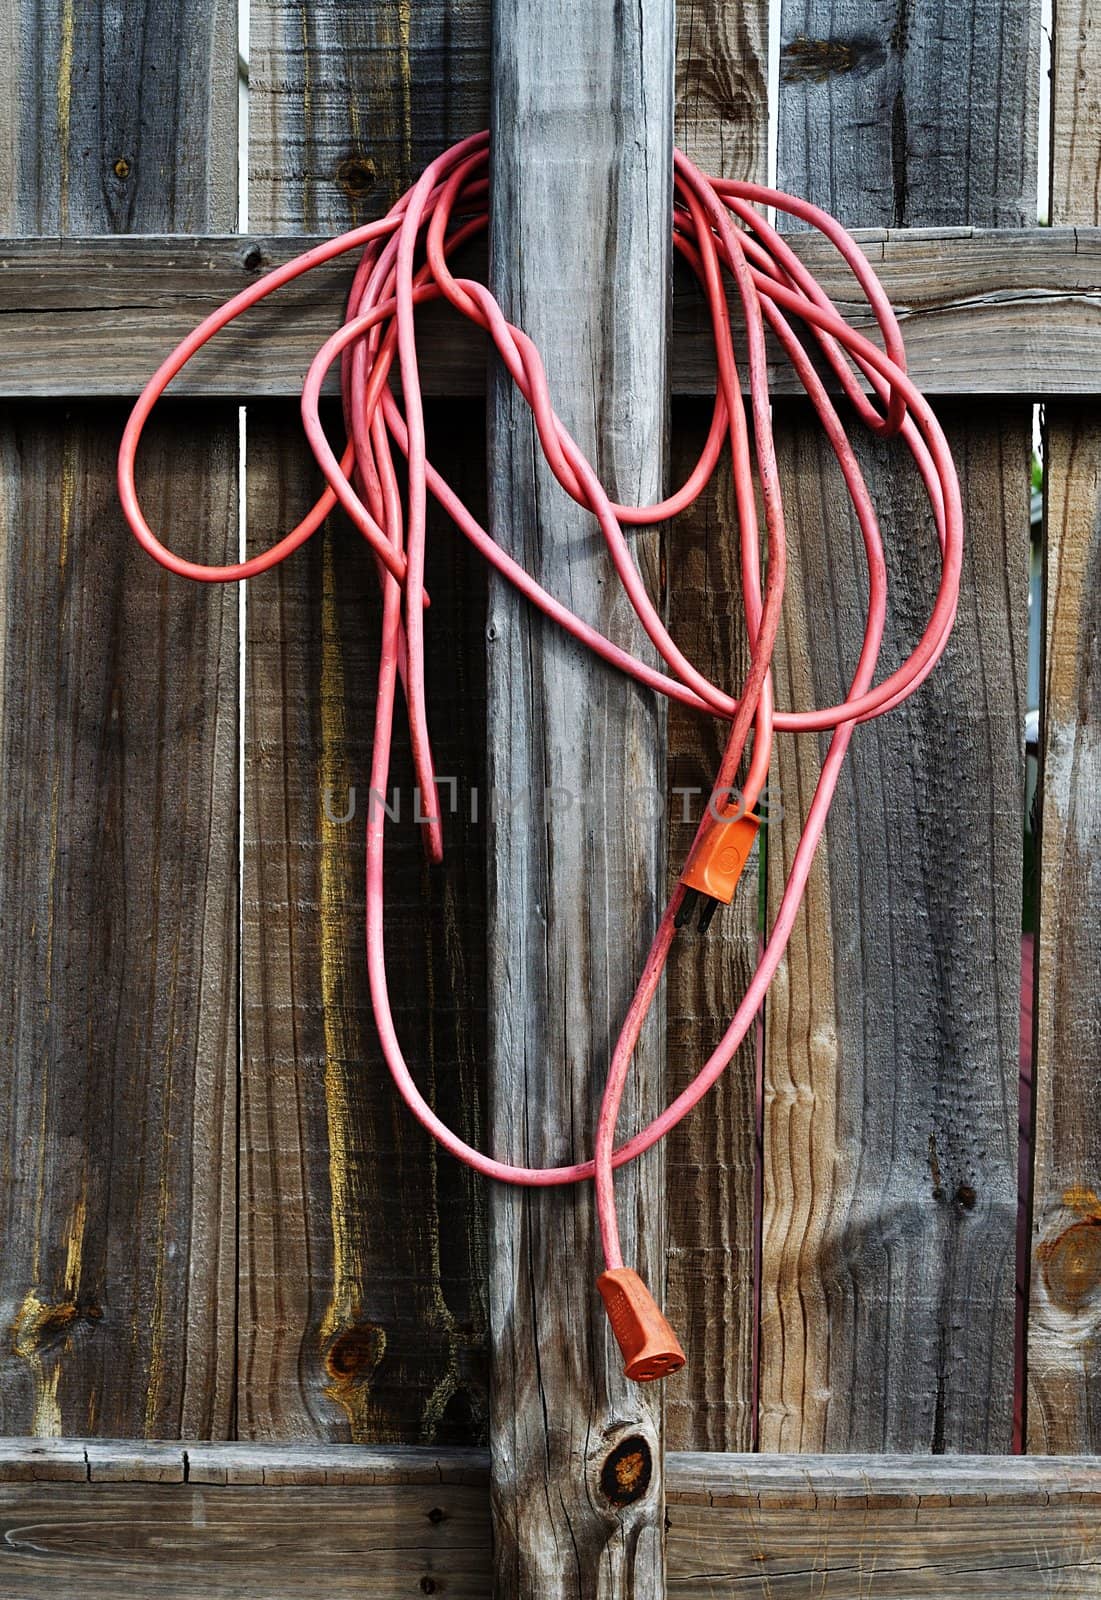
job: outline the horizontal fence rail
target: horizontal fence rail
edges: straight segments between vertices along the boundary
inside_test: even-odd
[[[899,314],[912,376],[929,394],[1101,395],[1101,228],[1049,229],[860,229],[855,233]],[[265,272],[321,242],[321,236],[255,235],[0,239],[0,398],[127,396],[135,394],[169,351],[202,319]],[[340,321],[357,254],[352,252],[282,289],[218,335],[174,381],[170,392],[181,395],[273,397],[298,395],[309,363]],[[485,388],[485,340],[466,320],[439,306],[419,312],[422,383],[426,392],[456,397],[482,394]],[[700,302],[686,276],[677,275],[669,375],[674,394],[714,394],[712,344]],[[851,322],[874,336],[876,330],[845,266],[825,240],[799,232],[788,240]],[[769,382],[779,395],[801,392],[790,368],[774,348]],[[336,391],[335,367],[327,387]]]
[[[48,1594],[71,1593],[95,1600],[136,1592],[147,1600],[203,1595],[205,1600],[247,1600],[316,1595],[321,1577],[331,1600],[393,1600],[394,1595],[437,1594],[452,1600],[488,1600],[490,1589],[489,1461],[484,1451],[415,1449],[0,1440],[0,1590],[7,1600],[44,1600]],[[668,1588],[679,1600],[710,1600],[723,1595],[789,1600],[827,1594],[831,1600],[898,1600],[919,1594],[950,1600],[995,1593],[1007,1599],[1101,1593],[1101,1469],[1073,1458],[763,1456],[714,1452],[667,1455]]]

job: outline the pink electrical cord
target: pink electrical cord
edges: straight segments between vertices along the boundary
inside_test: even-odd
[[[614,1149],[617,1119],[635,1045],[661,979],[687,888],[678,882],[662,916],[610,1063],[591,1162],[532,1169],[495,1159],[469,1146],[438,1118],[415,1085],[400,1048],[388,999],[384,939],[384,806],[369,807],[366,868],[367,964],[376,1025],[393,1082],[412,1113],[449,1152],[490,1178],[533,1187],[593,1180],[606,1267],[623,1269],[613,1189],[613,1169],[638,1157],[668,1133],[712,1087],[742,1043],[786,948],[854,725],[893,709],[922,683],[944,650],[958,603],[963,520],[958,485],[947,443],[925,399],[906,376],[903,342],[886,295],[861,251],[836,221],[810,204],[759,185],[710,179],[675,152],[673,243],[705,290],[714,340],[718,381],[712,424],[699,461],[681,488],[659,504],[639,508],[615,505],[555,413],[539,353],[523,331],[508,322],[484,284],[451,275],[449,257],[487,226],[489,135],[480,132],[438,157],[385,217],[332,240],[279,267],[234,297],[187,336],[146,385],[128,422],[120,450],[117,484],[126,516],[141,545],[170,571],[214,583],[242,579],[274,567],[309,538],[339,502],[365,538],[376,561],[382,591],[381,648],[370,781],[372,794],[386,794],[398,679],[407,705],[416,777],[429,814],[424,840],[431,861],[442,859],[443,842],[425,702],[423,621],[426,502],[429,491],[477,550],[532,603],[608,663],[673,700],[732,724],[714,787],[717,796],[731,792],[752,731],[752,748],[740,794],[751,811],[767,779],[773,732],[833,732],[769,940],[740,1006],[693,1082],[652,1122]],[[318,351],[305,380],[301,404],[305,432],[329,487],[301,523],[267,551],[237,565],[204,566],[179,558],[160,543],[143,516],[134,486],[135,455],[148,415],[174,376],[225,325],[275,290],[333,257],[362,247],[343,326]],[[611,641],[551,596],[480,525],[427,459],[415,333],[416,306],[441,297],[487,333],[531,410],[546,460],[565,492],[595,515],[616,572],[665,671]],[[770,670],[784,588],[785,528],[771,424],[765,326],[781,345],[814,406],[840,466],[861,530],[869,572],[869,606],[862,647],[848,695],[838,706],[795,712],[774,709]],[[712,477],[726,441],[731,449],[750,664],[739,698],[710,682],[679,652],[647,592],[622,529],[666,521],[691,504]],[[885,437],[901,435],[916,462],[932,507],[942,559],[940,587],[925,630],[907,661],[874,685],[886,610],[886,574],[877,519],[856,456],[816,367],[789,318],[804,324],[833,378],[865,427]],[[884,350],[847,325],[797,256],[754,206],[771,206],[818,228],[840,252],[874,312]],[[338,460],[318,417],[322,383],[339,356],[348,444]],[[747,418],[729,318],[723,272],[732,278],[742,316],[750,405]],[[760,491],[769,543],[763,593],[755,481]],[[394,445],[407,460],[407,493],[403,504],[394,464]],[[396,354],[402,404],[389,388]],[[709,809],[696,836],[722,824]]]

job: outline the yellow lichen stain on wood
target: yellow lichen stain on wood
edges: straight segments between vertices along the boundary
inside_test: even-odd
[[[36,1437],[61,1437],[62,1427],[58,1391],[60,1364],[56,1361],[45,1362],[42,1351],[51,1347],[76,1317],[76,1305],[56,1307],[45,1305],[34,1290],[29,1290],[21,1303],[11,1330],[13,1353],[27,1363],[32,1376],[34,1400],[30,1432]]]
[[[60,16],[59,43],[56,92],[56,111],[59,163],[59,206],[60,232],[68,232],[69,191],[69,164],[74,25],[73,12],[73,0],[63,0]]]
[[[353,1106],[348,1064],[358,1058],[357,1042],[344,998],[346,842],[319,803],[320,973],[325,1054],[324,1076],[333,1267],[331,1295],[319,1329],[326,1374],[325,1394],[346,1413],[354,1442],[388,1442],[386,1418],[378,1415],[371,1399],[371,1378],[387,1347],[384,1329],[360,1321],[366,1265],[362,1236],[363,1200],[355,1169],[352,1141]],[[320,793],[336,792],[345,774],[347,741],[344,674],[331,541],[327,535],[324,543],[321,616],[320,755]]]
[[[65,1289],[67,1295],[75,1301],[78,1292],[82,1266],[82,1254],[87,1215],[86,1193],[83,1189],[74,1208],[67,1235],[66,1246]]]
[[[75,456],[74,441],[71,432],[67,432],[63,446],[60,479],[58,566],[59,576],[64,577],[68,559],[75,493]]]
[[[74,1207],[65,1238],[66,1254],[63,1298],[55,1304],[46,1303],[34,1287],[26,1292],[11,1327],[11,1346],[16,1357],[26,1363],[32,1375],[34,1394],[31,1431],[37,1437],[59,1437],[63,1431],[58,1392],[62,1356],[71,1349],[71,1336],[80,1320],[96,1323],[102,1314],[96,1305],[82,1309],[78,1299],[87,1216],[86,1194],[83,1189]],[[40,1234],[36,1227],[35,1252],[36,1277]]]

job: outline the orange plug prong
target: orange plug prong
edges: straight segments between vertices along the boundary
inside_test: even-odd
[[[660,1379],[684,1366],[686,1358],[676,1335],[639,1275],[629,1267],[606,1270],[597,1282],[614,1333],[623,1355],[625,1375],[640,1383]]]
[[[681,881],[690,892],[676,921],[678,927],[687,923],[696,894],[709,900],[700,917],[700,932],[705,931],[719,903],[730,904],[759,830],[759,818],[750,813],[715,819],[697,842],[681,876]]]

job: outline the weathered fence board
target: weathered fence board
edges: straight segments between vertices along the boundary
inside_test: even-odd
[[[393,1093],[371,1020],[363,952],[364,849],[377,644],[378,581],[360,536],[340,517],[288,565],[255,581],[249,591],[244,952],[245,1066],[242,1102],[242,1222],[239,1434],[254,1439],[310,1436],[413,1443],[482,1439],[486,1429],[484,1189],[419,1130]],[[447,817],[448,862],[429,872],[424,863],[409,754],[401,742],[386,803],[401,810],[388,854],[388,928],[394,1019],[421,1082],[433,1092],[442,1115],[480,1142],[484,1047],[484,834],[476,815],[484,709],[484,576],[461,541],[435,511],[430,521],[428,687],[439,772],[456,780],[456,813]],[[250,409],[248,470],[251,540],[258,549],[305,512],[320,484],[293,418],[281,407]],[[480,421],[439,407],[429,424],[441,470],[472,505],[484,494],[484,430]]]
[[[1101,395],[1101,228],[861,230],[857,233],[903,323],[911,375],[930,395]],[[244,237],[0,241],[0,397],[131,396],[194,324],[271,267],[320,241],[317,237],[255,234]],[[296,397],[313,356],[339,322],[354,265],[348,258],[289,286],[226,330],[174,380],[173,393],[212,396]],[[454,397],[482,395],[485,385],[484,339],[452,312],[431,306],[421,312],[422,379],[426,392]],[[714,356],[699,295],[683,275],[677,274],[669,378],[675,395],[714,394]],[[791,243],[856,327],[869,330],[867,309],[853,302],[853,282],[833,251],[815,236],[799,233]],[[777,395],[798,392],[789,367],[776,358],[769,379]],[[470,246],[472,270],[484,269],[484,255]]]
[[[244,951],[245,1058],[243,1063],[240,1431],[253,1439],[299,1436],[416,1442],[481,1440],[486,1428],[484,1189],[434,1146],[402,1108],[386,1074],[370,1014],[363,950],[363,850],[377,659],[378,582],[363,541],[339,520],[310,549],[250,591],[247,639],[249,726]],[[484,1071],[484,827],[470,818],[484,724],[484,577],[462,541],[433,508],[428,583],[435,600],[427,629],[430,710],[439,772],[458,778],[458,814],[448,818],[448,866],[430,873],[424,865],[410,763],[403,752],[393,774],[404,807],[391,844],[387,919],[395,1018],[418,1078],[438,1092],[440,1112],[480,1141]],[[392,6],[313,5],[308,17],[274,1],[253,6],[258,72],[251,97],[252,217],[263,226],[347,227],[360,214],[357,196],[326,177],[338,159],[370,163],[388,203],[408,181],[409,72],[438,73]],[[290,407],[250,415],[250,533],[259,547],[309,506],[316,485],[296,413]],[[430,437],[439,464],[475,505],[484,495],[484,427],[468,409],[438,413]],[[417,140],[438,148],[454,136],[445,97],[416,102]],[[417,30],[439,26],[452,7],[418,8]]]
[[[1045,410],[1045,654],[1042,684],[1040,813],[1041,837],[1035,1044],[1035,1155],[1032,1192],[1031,1312],[1028,1337],[1027,1441],[1029,1450],[1101,1452],[1101,1052],[1101,879],[1099,875],[1101,767],[1101,690],[1101,431],[1095,410],[1058,403]],[[1092,225],[1101,219],[1101,151],[1098,144],[1097,72],[1101,67],[1101,30],[1087,11],[1060,6],[1053,50],[1051,211],[1054,220]]]
[[[1032,1450],[1101,1453],[1101,1182],[1101,1052],[1097,1017],[1101,987],[1101,886],[1097,867],[1101,837],[1096,805],[1101,791],[1099,663],[1101,628],[1101,430],[1096,417],[1070,408],[1053,408],[1047,419],[1045,463],[1047,642],[1042,720],[1043,736],[1042,831],[1036,1019],[1036,1146],[1033,1193],[1032,1308],[1029,1336],[1028,1448]]]
[[[905,0],[782,0],[780,30],[779,185],[829,207],[846,225],[922,226],[970,222],[999,227],[1031,226],[1035,217],[1040,8],[1033,0],[1004,0],[996,6],[957,0],[932,0],[914,7]]]
[[[589,1157],[601,1084],[656,925],[663,878],[661,809],[647,800],[665,787],[665,715],[655,696],[606,668],[496,580],[491,583],[488,628],[488,778],[496,804],[489,824],[489,1134],[496,1155],[534,1166]],[[520,322],[543,354],[552,401],[613,497],[645,504],[660,494],[665,470],[666,338],[671,248],[673,6],[665,0],[631,13],[611,0],[567,0],[551,8],[498,0],[493,54],[492,287],[506,315]],[[630,1384],[594,1288],[602,1263],[590,1184],[566,1189],[495,1189],[491,1202],[490,1293],[493,1373],[491,1431],[497,1594],[569,1597],[664,1595],[661,1387]],[[493,535],[547,586],[612,636],[640,637],[626,595],[608,579],[606,554],[592,518],[564,496],[539,453],[528,406],[503,370],[490,396],[490,503]],[[663,1298],[665,1189],[663,1153],[656,1150],[617,1179],[626,1258]],[[625,1129],[656,1113],[664,1087],[664,1029],[652,1015],[636,1049],[620,1125]],[[643,1465],[616,1505],[606,1486],[615,1448],[630,1440]],[[650,530],[632,541],[634,556],[652,584],[658,580],[659,538]]]
[[[232,593],[201,592],[161,573],[136,549],[117,508],[113,474],[123,408],[22,408],[3,412],[0,479],[4,806],[0,810],[0,997],[3,1235],[0,1251],[0,1413],[7,1432],[225,1435],[231,1424],[233,1398],[236,1055],[236,609]],[[0,85],[0,179],[4,227],[21,231],[227,229],[235,220],[235,25],[230,4],[130,5],[125,11],[29,3],[9,6]],[[151,430],[138,478],[152,520],[167,540],[201,559],[225,560],[236,528],[236,423],[230,408],[176,409]]]
[[[1023,406],[955,416],[948,427],[964,486],[968,554],[959,616],[949,652],[915,700],[857,733],[785,969],[774,983],[767,1010],[760,1440],[764,1449],[1008,1450],[1011,1438],[1016,1197],[1019,950],[1030,412]],[[1035,16],[1025,8],[939,7],[890,33],[896,7],[859,6],[822,21],[835,31],[819,40],[819,9],[790,0],[783,10],[779,180],[854,224],[1023,221],[1021,191],[1034,181]],[[836,702],[853,670],[866,592],[863,551],[827,446],[794,419],[783,446],[792,513],[792,564],[778,675],[780,704]],[[859,452],[880,513],[891,585],[885,659],[893,666],[912,645],[932,604],[938,573],[934,528],[903,450],[862,441]],[[770,834],[771,903],[775,907],[819,765],[812,743],[781,740],[777,768],[786,817]],[[962,107],[945,128],[941,83],[957,81],[959,56],[998,60],[999,73],[965,76]],[[931,127],[964,141],[943,169],[926,148]],[[1019,28],[1022,49],[1000,56],[1002,29]],[[864,70],[845,75],[846,51],[869,51]],[[894,95],[893,120],[883,116],[883,94]],[[1013,147],[1007,171],[994,154]]]
[[[317,1594],[318,1574],[336,1600],[391,1600],[395,1594],[438,1594],[463,1600],[486,1600],[490,1593],[488,1461],[483,1452],[189,1445],[177,1448],[62,1443],[34,1448],[0,1443],[0,1582],[9,1600],[47,1600],[63,1590],[102,1600],[130,1591],[150,1600],[286,1600]],[[1074,1459],[833,1458],[673,1453],[667,1458],[669,1592],[682,1600],[713,1600],[721,1594],[801,1600],[811,1592],[839,1600],[965,1600],[994,1593],[1016,1600],[1065,1593],[1089,1598],[1101,1593],[1101,1470]]]
[[[415,5],[379,0],[326,0],[303,7],[294,0],[251,0],[250,47],[250,216],[272,229],[324,231],[357,225],[383,213],[443,148],[488,124],[490,0],[419,0]]]
[[[667,1252],[667,1315],[680,1334],[689,1360],[684,1372],[666,1383],[666,1433],[670,1447],[700,1449],[752,1448],[755,1433],[754,1386],[757,1137],[756,1085],[757,1041],[753,1031],[701,1111],[685,1120],[668,1140],[666,1160]],[[683,650],[714,681],[736,689],[744,674],[746,653],[732,476],[727,461],[701,499],[669,528],[666,552],[669,628]],[[750,871],[735,902],[716,917],[705,939],[684,935],[673,943],[667,975],[667,1097],[684,1089],[711,1051],[725,1020],[732,1016],[752,975],[757,953],[758,902],[756,874]],[[684,861],[722,756],[722,726],[672,705],[668,719],[668,858],[671,875]],[[697,461],[711,420],[711,405],[685,402],[674,408],[671,483],[681,483]]]
[[[713,1095],[707,1111],[680,1124],[668,1141],[666,1159],[667,1315],[680,1334],[689,1358],[685,1371],[665,1389],[665,1436],[669,1449],[750,1449],[756,1436],[754,1394],[756,1191],[756,1039],[751,1035]],[[690,0],[677,7],[678,50],[676,144],[707,172],[763,182],[767,179],[767,5],[758,0],[735,7],[708,0]],[[728,461],[700,500],[667,530],[664,550],[668,623],[673,636],[713,681],[735,688],[745,671],[746,649],[732,485]],[[706,939],[683,937],[674,943],[666,975],[667,1095],[672,1097],[685,1087],[713,1047],[721,1020],[731,1016],[752,974],[757,944],[758,896],[748,887],[713,924]],[[671,705],[668,711],[667,857],[671,875],[685,858],[721,758],[721,726]],[[685,402],[672,408],[670,484],[679,485],[696,465],[711,419],[711,404]]]

